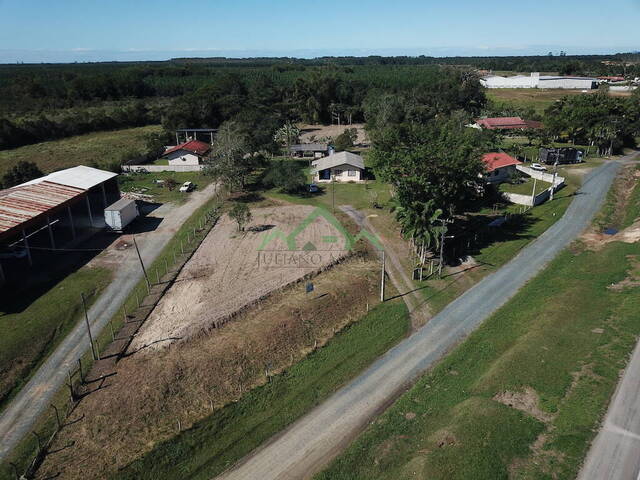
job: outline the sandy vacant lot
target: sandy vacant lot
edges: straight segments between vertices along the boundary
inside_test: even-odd
[[[357,131],[357,136],[356,145],[368,145],[369,143],[363,124],[341,125],[313,125],[301,124],[299,127],[301,131],[300,140],[303,143],[309,143],[315,141],[321,141],[328,138],[334,138],[343,133],[348,128],[355,128]]]
[[[252,210],[253,219],[246,232],[237,232],[235,223],[226,216],[221,219],[182,271],[176,282],[159,303],[133,342],[130,349],[135,350],[148,346],[155,348],[163,347],[175,341],[187,338],[199,332],[221,324],[244,307],[252,304],[270,293],[328,265],[346,255],[344,236],[322,216],[316,218],[303,228],[298,228],[316,210],[312,206],[287,206]],[[286,236],[292,233],[298,233],[287,242]],[[265,240],[273,239],[265,246]]]

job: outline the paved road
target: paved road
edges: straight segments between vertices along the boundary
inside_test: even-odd
[[[4,459],[11,450],[30,430],[40,414],[49,407],[52,397],[66,381],[68,370],[76,365],[78,359],[89,347],[84,323],[80,321],[47,359],[12,401],[5,409],[0,417],[0,460]],[[109,255],[115,256],[118,267],[112,282],[94,303],[88,312],[93,331],[96,336],[119,309],[133,288],[142,279],[142,273],[134,251],[129,249],[124,252],[120,251],[104,252],[108,262]],[[178,207],[166,204],[153,211],[152,216],[163,219],[156,230],[141,235],[139,245],[144,262],[148,264],[154,260],[189,215],[214,195],[216,186],[211,185],[201,191],[193,192],[188,202]]]
[[[621,381],[618,386],[606,416],[605,421],[588,454],[587,458],[578,478],[582,480],[635,480],[640,479],[640,344],[638,344]]]
[[[389,351],[358,377],[304,417],[220,477],[226,480],[257,480],[306,478],[318,471],[344,448],[366,425],[378,413],[420,374],[433,365],[451,348],[468,335],[501,306],[509,300],[516,292],[586,228],[599,208],[619,167],[619,162],[610,162],[585,177],[583,186],[562,218],[505,266],[484,279],[449,305],[414,334]]]

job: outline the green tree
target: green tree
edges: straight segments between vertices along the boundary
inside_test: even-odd
[[[216,135],[212,148],[210,156],[205,162],[205,172],[224,184],[231,190],[239,189],[242,190],[245,188],[247,177],[254,167],[255,158],[249,154],[247,137],[240,125],[233,121],[229,121],[222,124]]]
[[[263,178],[263,185],[270,187],[276,187],[281,191],[287,193],[296,193],[302,191],[307,183],[307,179],[301,166],[297,162],[280,160],[273,163]]]
[[[27,161],[20,161],[8,170],[2,177],[0,183],[1,188],[9,188],[43,176],[44,174],[35,163]]]
[[[238,231],[244,231],[245,227],[252,219],[252,215],[249,208],[246,203],[235,202],[233,206],[229,212],[229,217],[237,223],[237,227]]]
[[[347,150],[353,147],[355,142],[357,139],[357,130],[354,128],[349,128],[344,130],[344,132],[339,135],[334,139],[333,144],[334,149],[338,152]]]
[[[282,146],[284,151],[284,155],[290,155],[290,148],[293,144],[297,143],[300,135],[300,131],[299,128],[291,123],[287,123],[279,128],[274,135],[274,139],[278,144]]]

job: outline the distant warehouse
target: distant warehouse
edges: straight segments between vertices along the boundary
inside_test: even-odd
[[[511,76],[507,77],[494,75],[489,75],[484,77],[480,80],[481,84],[487,88],[528,88],[551,89],[582,89],[587,90],[597,88],[599,80],[595,78],[585,77],[559,76],[541,76],[539,73],[535,72],[528,76],[524,75]]]
[[[0,191],[0,285],[11,278],[24,276],[26,268],[46,261],[51,251],[58,249],[89,236],[97,230],[105,227],[104,209],[119,199],[120,194],[115,173],[84,166],[78,166],[56,172],[11,188]]]

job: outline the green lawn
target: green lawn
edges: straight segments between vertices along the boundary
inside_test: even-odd
[[[221,409],[199,422],[194,427],[159,445],[151,452],[114,476],[120,479],[211,479],[300,417],[352,378],[407,334],[409,327],[409,321],[405,305],[398,300],[375,306],[367,315],[338,334],[325,345],[283,373],[272,378],[270,382],[244,395],[239,401]]]
[[[47,173],[64,168],[80,165],[96,165],[101,166],[135,157],[145,153],[145,137],[150,133],[159,132],[162,128],[158,125],[86,134],[63,139],[30,145],[10,150],[0,151],[0,175],[4,174],[7,170],[18,162],[23,160],[36,163],[43,172]]]
[[[190,194],[178,191],[180,187],[185,181],[190,181],[196,185],[196,189],[203,189],[213,181],[212,177],[206,175],[201,172],[155,172],[153,173],[137,173],[121,174],[118,178],[120,188],[122,192],[138,192],[153,196],[153,202],[164,203],[170,202],[178,204],[184,202]],[[176,185],[171,191],[163,183],[157,183],[156,180],[161,180],[165,181],[170,178],[176,181]]]
[[[47,278],[40,284],[31,284],[28,292],[19,292],[10,298],[2,297],[2,309],[0,316],[0,407],[5,406],[7,402],[24,384],[39,365],[77,323],[82,317],[81,293],[85,293],[89,301],[93,301],[108,284],[112,273],[103,268],[83,267],[51,286]]]
[[[574,478],[613,391],[640,329],[637,317],[640,300],[638,287],[614,290],[607,287],[624,279],[633,267],[629,255],[640,255],[639,245],[613,243],[598,252],[582,251],[576,246],[564,252],[512,299],[396,402],[317,478],[322,480],[419,478],[438,479],[469,479],[524,478],[529,479]],[[541,413],[536,417],[493,399],[502,392],[527,392]],[[541,433],[546,434],[546,441],[536,448],[531,448]]]
[[[519,183],[504,183],[500,184],[499,189],[502,192],[507,192],[517,194],[528,195],[532,195],[533,191],[533,187],[534,181],[530,177],[522,178],[523,181]],[[551,183],[546,182],[538,180],[535,183],[536,190],[535,191],[535,195],[537,195],[548,189],[551,185]]]

